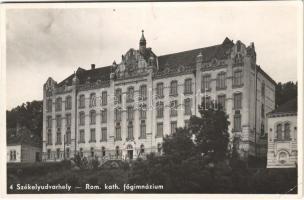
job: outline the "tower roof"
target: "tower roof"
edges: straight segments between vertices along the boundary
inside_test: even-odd
[[[145,46],[146,44],[146,40],[144,36],[144,30],[142,30],[142,35],[140,39],[140,46]]]

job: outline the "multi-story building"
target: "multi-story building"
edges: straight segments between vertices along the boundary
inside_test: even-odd
[[[267,164],[267,168],[293,168],[297,166],[297,121],[297,99],[292,99],[279,107],[273,111],[267,114],[268,124],[268,143]]]
[[[45,160],[59,160],[73,156],[77,152],[82,155],[90,156],[127,158],[132,159],[153,151],[160,153],[163,136],[175,132],[176,127],[187,126],[191,115],[199,115],[198,108],[204,98],[207,101],[215,100],[221,104],[229,116],[231,138],[238,137],[238,147],[242,156],[246,157],[263,153],[266,157],[266,147],[263,152],[259,152],[259,138],[263,135],[266,124],[265,113],[272,111],[275,106],[275,83],[256,63],[256,54],[254,44],[247,46],[240,41],[234,42],[226,38],[221,44],[167,55],[157,56],[150,48],[146,47],[146,41],[142,32],[138,51],[132,48],[123,55],[119,64],[114,63],[109,66],[98,68],[93,63],[90,70],[78,68],[76,72],[57,84],[51,77],[44,85],[43,118],[43,151]]]

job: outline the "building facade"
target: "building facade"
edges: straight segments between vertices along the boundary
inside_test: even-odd
[[[177,127],[186,127],[191,115],[199,116],[198,107],[202,102],[216,101],[222,105],[229,116],[230,125],[229,130],[232,139],[237,137],[239,151],[243,157],[262,155],[266,155],[266,148],[259,148],[259,138],[263,136],[266,125],[265,113],[272,111],[275,106],[275,83],[256,63],[256,54],[254,44],[247,46],[240,41],[234,42],[226,38],[221,44],[167,55],[157,56],[150,48],[146,47],[146,40],[142,32],[138,50],[130,49],[126,54],[122,55],[120,64],[115,62],[109,66],[98,68],[93,64],[89,70],[78,68],[75,73],[58,83],[51,78],[48,79],[43,88],[43,152],[45,161],[61,160],[72,156],[76,153],[89,157],[133,159],[151,152],[161,153],[163,136],[173,133]]]
[[[19,128],[19,127],[11,129],[8,129],[7,148],[7,162],[10,163],[30,163],[37,162],[41,161],[42,151],[41,143],[41,139],[39,139],[30,133],[30,132],[27,128],[23,127]]]
[[[268,122],[268,143],[267,164],[267,168],[293,168],[297,166],[297,121],[297,101],[298,100],[294,99],[287,102],[273,111],[267,114]]]

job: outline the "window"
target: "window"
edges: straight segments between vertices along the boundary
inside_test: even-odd
[[[178,112],[177,114],[177,100],[173,100],[175,101],[171,101],[170,104],[170,116],[173,117],[177,116]]]
[[[71,114],[66,114],[66,127],[70,127],[71,125]]]
[[[139,111],[140,113],[140,119],[146,119],[146,110],[147,108],[145,104],[141,104],[140,107]]]
[[[262,85],[261,89],[261,93],[262,97],[265,97],[265,82],[263,82]]]
[[[287,161],[287,153],[285,152],[280,152],[279,155],[278,161],[282,164],[286,163]]]
[[[145,85],[141,85],[140,88],[140,100],[144,100],[147,99],[147,86]]]
[[[239,114],[235,114],[234,117],[234,131],[237,132],[241,131],[241,115]]]
[[[163,91],[163,83],[157,83],[156,93],[158,98],[162,98],[164,96]]]
[[[146,137],[146,125],[145,120],[142,120],[140,126],[140,139],[145,139]]]
[[[115,132],[116,136],[115,134],[115,140],[121,140],[121,127],[119,123],[116,124]]]
[[[131,122],[129,122],[128,127],[128,135],[127,140],[131,140],[134,139],[133,134],[133,123]]]
[[[90,142],[96,142],[96,134],[95,129],[90,129]]]
[[[171,81],[170,88],[170,95],[175,96],[179,95],[178,94],[178,82],[176,81]]]
[[[117,90],[116,88],[115,95],[115,102],[119,104],[123,103],[122,102],[122,91],[119,87]]]
[[[90,113],[90,124],[96,124],[96,111],[95,110],[91,110]]]
[[[184,83],[184,94],[191,94],[192,92],[192,79],[186,79]]]
[[[226,87],[226,74],[225,72],[221,72],[217,75],[216,88],[219,89],[225,89]]]
[[[94,154],[94,148],[92,146],[90,150],[91,156],[92,157],[96,156]]]
[[[80,112],[79,115],[79,125],[85,125],[85,113],[84,112]]]
[[[264,108],[264,104],[261,104],[261,117],[264,118],[265,116],[265,114],[264,111],[265,113]]]
[[[69,158],[70,158],[70,149],[68,147],[66,150],[66,157]]]
[[[106,156],[106,152],[105,147],[102,147],[102,157],[105,157]]]
[[[80,95],[79,98],[79,108],[84,108],[85,106],[85,95]]]
[[[115,121],[121,121],[121,109],[120,108],[116,108],[115,111]]]
[[[201,90],[202,92],[207,91],[211,89],[210,84],[210,80],[211,76],[209,75],[203,75],[202,78],[201,86]]]
[[[72,100],[71,96],[67,96],[66,98],[65,105],[65,110],[70,110],[72,107]]]
[[[119,146],[116,146],[115,151],[117,152],[115,154],[117,158],[120,154],[120,151]]]
[[[265,134],[265,129],[264,122],[261,122],[261,136],[264,136]]]
[[[157,102],[156,106],[157,112],[157,118],[162,118],[163,116],[164,108],[164,106],[163,102]]]
[[[108,105],[107,104],[107,91],[103,91],[102,94],[102,106]]]
[[[57,111],[61,111],[62,109],[62,98],[60,97],[56,99],[55,104],[55,110]]]
[[[106,129],[105,127],[101,129],[101,141],[107,141],[107,127]]]
[[[242,107],[242,94],[241,93],[238,93],[234,94],[234,109],[237,110],[241,109]]]
[[[202,100],[201,100],[203,108],[206,109],[212,108],[211,107],[211,100],[210,96],[206,96],[202,97]]]
[[[60,159],[60,149],[58,147],[56,150],[56,158],[59,159]]]
[[[285,123],[284,128],[284,138],[285,140],[289,140],[290,138],[290,124],[289,123]]]
[[[191,106],[192,108],[191,103],[191,99],[187,98],[189,99],[185,99],[184,101],[185,111],[185,115],[191,115]]]
[[[80,130],[79,133],[79,143],[85,143],[85,131],[84,130]]]
[[[163,123],[161,122],[162,123],[157,123],[157,132],[156,137],[162,137],[163,135]]]
[[[59,132],[61,131],[57,132],[56,139],[56,145],[61,144],[61,132]]]
[[[128,121],[132,121],[133,119],[133,114],[134,110],[133,112],[133,107],[128,107],[127,110],[127,119]]]
[[[50,160],[51,158],[51,150],[49,148],[47,151],[47,159]]]
[[[90,102],[89,106],[91,107],[95,107],[96,105],[96,94],[95,93],[91,93],[90,96]]]
[[[127,90],[127,102],[133,102],[134,100],[134,88],[133,87],[129,87]]]
[[[278,140],[282,140],[283,139],[282,134],[282,124],[277,124],[276,129],[277,138]]]
[[[235,87],[239,86],[242,86],[243,84],[242,75],[242,71],[240,70],[236,70],[235,72],[234,70],[233,77],[233,86],[237,86]]]
[[[51,130],[48,130],[47,137],[47,143],[48,145],[52,145],[52,134]]]
[[[10,153],[10,161],[15,161],[16,159],[16,150],[11,150]]]
[[[140,154],[144,154],[145,151],[144,146],[145,145],[141,144],[140,149]]]
[[[81,148],[79,149],[80,157],[83,157],[84,156],[83,152],[83,148]]]
[[[67,131],[66,134],[66,144],[69,144],[67,145],[71,144],[71,131]]]
[[[107,109],[103,109],[102,111],[101,109],[101,123],[107,123]]]
[[[47,122],[46,127],[48,128],[52,128],[52,116],[47,116]]]
[[[218,105],[222,108],[220,109],[225,110],[226,98],[226,96],[224,95],[219,95],[218,98]]]
[[[52,99],[48,99],[47,101],[47,105],[46,106],[47,112],[52,112]]]
[[[57,128],[61,128],[61,115],[57,115],[56,118],[56,126]]]
[[[172,134],[176,133],[177,123],[178,122],[174,121],[172,122],[171,123],[171,134]]]

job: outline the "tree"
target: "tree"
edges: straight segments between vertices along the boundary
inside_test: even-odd
[[[283,83],[279,82],[276,86],[275,96],[276,102],[276,107],[277,107],[283,104],[292,99],[297,98],[297,81],[296,83],[289,81],[290,82]]]
[[[33,134],[41,138],[43,119],[42,121],[43,115],[43,106],[42,101],[31,101],[33,102],[28,102],[24,103],[21,105],[16,107],[9,111],[6,111],[7,119],[7,128],[17,128],[17,124],[18,122],[20,126],[24,126],[30,130]]]
[[[214,103],[210,104],[208,109],[205,109],[203,102],[202,106],[199,106],[199,112],[202,117],[191,116],[190,122],[189,129],[191,133],[195,135],[195,142],[199,152],[208,157],[214,161],[221,160],[227,156],[229,139],[228,127],[230,123],[228,120],[228,117],[220,106],[216,107]]]

